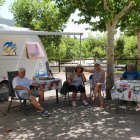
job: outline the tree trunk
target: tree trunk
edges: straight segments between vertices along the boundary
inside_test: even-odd
[[[140,69],[140,29],[139,32],[137,34],[137,45],[138,55],[137,68],[139,71]]]
[[[107,69],[106,84],[106,98],[109,98],[107,99],[111,98],[111,92],[110,92],[114,84],[114,39],[115,29],[115,25],[111,25],[111,23],[110,23],[106,25],[107,29],[107,36],[108,40],[107,51]]]

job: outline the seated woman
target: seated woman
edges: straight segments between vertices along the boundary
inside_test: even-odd
[[[86,98],[85,87],[83,86],[83,82],[86,82],[86,79],[84,74],[83,73],[83,67],[81,65],[77,65],[75,69],[75,72],[70,75],[67,80],[67,81],[70,85],[70,91],[72,91],[72,106],[75,107],[76,107],[76,104],[75,99],[77,95],[77,94],[79,90],[82,95],[83,99],[83,101],[84,105],[88,105],[87,100],[86,102]]]
[[[92,86],[94,95],[93,97],[93,101],[94,103],[97,95],[98,94],[100,101],[100,107],[102,108],[106,107],[105,106],[103,101],[102,92],[105,92],[105,71],[102,69],[99,61],[96,61],[94,67],[94,68],[95,69],[91,70],[84,69],[84,71],[88,72],[93,73],[92,78]]]
[[[138,80],[140,76],[138,71],[134,69],[136,68],[135,67],[134,64],[128,64],[127,67],[126,71],[123,73],[121,78],[119,79],[122,80]]]

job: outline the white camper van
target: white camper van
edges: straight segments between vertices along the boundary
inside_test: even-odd
[[[81,37],[84,33],[66,32],[54,32],[36,31],[32,31],[27,28],[25,28],[11,27],[6,25],[0,24],[0,89],[3,88],[8,88],[8,84],[7,71],[17,71],[19,67],[24,67],[26,70],[26,76],[31,79],[36,75],[41,76],[48,76],[49,66],[49,65],[46,53],[42,44],[38,36],[39,35],[49,35],[53,36],[62,35],[76,35],[80,36],[80,64],[81,62]]]
[[[45,52],[44,48],[38,36],[29,33],[33,31],[28,30],[30,29],[24,28],[12,27],[5,25],[0,24],[0,88],[8,88],[7,70],[8,71],[17,71],[19,67],[24,67],[26,70],[26,76],[29,78],[31,78],[37,74],[44,75],[47,73],[46,66],[46,62],[48,61],[47,56]]]

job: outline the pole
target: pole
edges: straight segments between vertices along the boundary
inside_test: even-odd
[[[60,69],[61,65],[61,60],[59,59],[58,65],[59,69],[59,73],[61,71],[61,67]]]
[[[80,65],[81,63],[81,58],[82,54],[81,53],[82,53],[82,49],[81,40],[81,35],[80,33]]]

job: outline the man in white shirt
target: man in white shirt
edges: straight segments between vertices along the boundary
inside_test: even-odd
[[[19,94],[20,97],[27,99],[29,99],[34,106],[34,107],[40,111],[41,111],[43,116],[48,116],[48,111],[45,110],[41,105],[42,101],[43,103],[44,97],[44,91],[42,87],[38,84],[37,83],[33,83],[32,81],[25,77],[26,71],[24,68],[19,68],[18,72],[18,76],[16,76],[13,80],[13,88],[15,88]],[[31,85],[39,88],[38,89],[38,90],[33,89],[32,91],[30,88]],[[39,97],[39,103],[36,99],[36,97]]]

